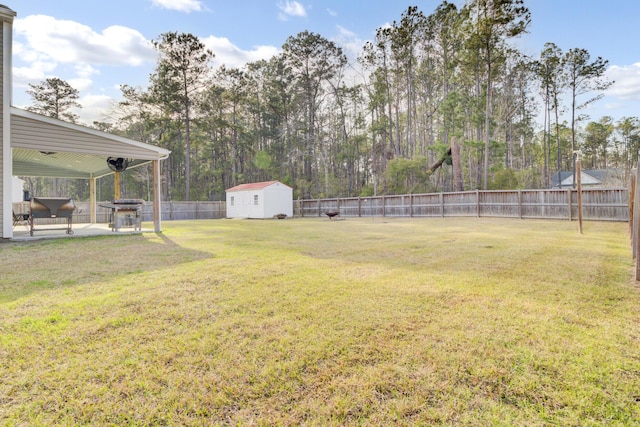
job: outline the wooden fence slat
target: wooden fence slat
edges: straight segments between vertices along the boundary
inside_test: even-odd
[[[412,217],[448,217],[465,216],[488,217],[507,217],[527,219],[574,219],[573,211],[576,207],[574,199],[577,195],[576,190],[551,189],[546,190],[474,191],[463,192],[396,195],[373,196],[362,199],[358,197],[333,199],[303,200],[299,202],[301,215],[310,210],[319,209],[319,204],[323,203],[340,206],[340,216],[345,217],[397,216]],[[592,188],[582,190],[583,196],[584,220],[629,221],[629,190],[624,188]]]
[[[572,212],[575,207],[574,197],[577,196],[575,190],[554,190],[484,191],[377,196],[365,197],[299,200],[295,203],[294,216],[303,217],[322,216],[323,210],[339,208],[341,217],[367,217],[378,216],[411,217],[509,217],[527,219],[572,219],[576,216]],[[640,221],[640,209],[637,205],[640,201],[640,186],[636,185],[632,194],[628,188],[583,189],[583,214],[585,220],[630,221],[629,229],[633,240],[634,257],[640,231],[637,226]],[[222,201],[200,201],[196,202],[162,202],[161,220],[217,219],[226,217],[226,203]],[[77,209],[74,213],[73,223],[90,223],[90,202],[76,202]],[[109,210],[98,207],[96,211],[96,222],[101,223],[108,223]],[[152,203],[146,203],[143,207],[143,221],[151,221],[153,217]],[[13,205],[16,212],[28,211],[28,203],[18,202]],[[635,203],[630,207],[630,201]]]

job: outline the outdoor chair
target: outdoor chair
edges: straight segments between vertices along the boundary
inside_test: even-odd
[[[30,214],[28,213],[20,213],[16,214],[15,211],[12,211],[13,215],[13,228],[14,228],[18,225],[23,225],[28,229],[30,225],[29,224]]]

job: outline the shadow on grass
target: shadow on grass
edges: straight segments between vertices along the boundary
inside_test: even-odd
[[[121,236],[101,236],[78,239],[59,239],[43,241],[7,243],[0,246],[0,262],[2,266],[2,277],[0,281],[0,303],[10,302],[37,292],[58,288],[62,289],[87,283],[109,281],[128,275],[169,268],[181,264],[213,257],[210,252],[184,248],[161,233],[155,234],[146,233]]]

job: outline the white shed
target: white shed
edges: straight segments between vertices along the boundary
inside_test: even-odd
[[[292,188],[278,181],[269,181],[253,183],[243,184],[230,188],[226,190],[226,210],[228,218],[256,218],[260,219],[271,218],[279,214],[284,214],[288,217],[293,217],[293,192]]]

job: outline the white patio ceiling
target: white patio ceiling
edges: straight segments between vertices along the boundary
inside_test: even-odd
[[[88,179],[92,177],[97,178],[114,173],[108,168],[106,160],[110,157],[131,159],[129,168],[136,167],[154,160],[166,159],[171,152],[165,149],[93,129],[65,122],[12,107],[11,112],[11,142],[13,161],[13,176],[22,176],[72,178]]]

